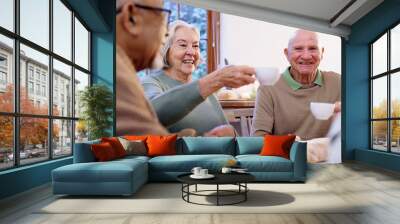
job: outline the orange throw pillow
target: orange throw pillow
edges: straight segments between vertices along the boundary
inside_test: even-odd
[[[117,158],[117,157],[113,148],[111,144],[107,142],[103,142],[98,144],[93,144],[91,145],[91,149],[97,161],[101,161],[99,162],[105,161],[109,161]]]
[[[295,135],[286,135],[282,136],[274,135],[265,135],[264,138],[264,144],[262,149],[260,153],[260,155],[265,156],[278,156],[283,157],[289,159],[290,151],[290,149],[296,137]]]
[[[101,142],[106,142],[110,143],[110,144],[114,150],[115,154],[117,157],[118,158],[125,157],[126,155],[126,151],[120,142],[117,137],[103,137],[101,140]]]
[[[148,136],[139,136],[131,135],[127,135],[122,137],[124,138],[124,139],[132,141],[136,141],[138,140],[143,141],[145,142]]]
[[[148,149],[148,156],[155,157],[153,156],[170,155],[175,155],[176,153],[176,145],[177,135],[159,136],[155,136],[152,135],[148,136],[146,141]]]

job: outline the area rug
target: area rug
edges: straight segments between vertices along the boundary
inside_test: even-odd
[[[331,192],[320,186],[315,184],[267,184],[263,183],[257,184],[248,184],[249,189],[247,201],[236,205],[216,206],[210,206],[191,204],[182,200],[181,195],[181,185],[176,183],[152,183],[144,185],[135,195],[129,197],[77,197],[67,196],[59,197],[50,203],[40,208],[36,213],[100,214],[153,213],[360,213],[360,208],[356,205],[345,201]],[[199,203],[211,204],[215,203],[215,196],[194,196],[189,199]],[[209,190],[216,189],[214,185],[203,185],[197,190]],[[241,199],[233,197],[224,197],[222,202],[227,203],[234,200]],[[232,187],[224,187],[228,190]]]

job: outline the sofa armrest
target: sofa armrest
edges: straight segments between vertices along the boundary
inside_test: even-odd
[[[307,162],[307,143],[305,142],[294,142],[292,145],[290,152],[290,159],[293,163],[294,168],[293,173],[293,177],[295,181],[304,181],[306,180]]]
[[[95,141],[91,141],[80,143],[75,143],[74,147],[73,158],[73,163],[78,163],[95,162],[96,160],[91,150],[91,145],[100,143],[100,140],[93,140]]]

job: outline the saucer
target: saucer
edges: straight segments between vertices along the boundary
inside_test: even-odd
[[[215,176],[211,174],[203,175],[196,175],[192,174],[191,176],[190,174],[190,178],[197,179],[210,179],[215,177]]]
[[[247,174],[250,173],[246,170],[232,170],[232,172],[243,174]]]

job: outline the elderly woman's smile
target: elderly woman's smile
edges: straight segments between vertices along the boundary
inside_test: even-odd
[[[187,64],[194,64],[194,60],[192,59],[186,59],[182,61],[184,62],[182,63]]]
[[[199,34],[195,30],[188,27],[178,27],[172,39],[172,45],[168,52],[166,56],[168,63],[170,66],[167,71],[174,74],[178,73],[187,75],[191,75],[196,69],[200,62]]]

